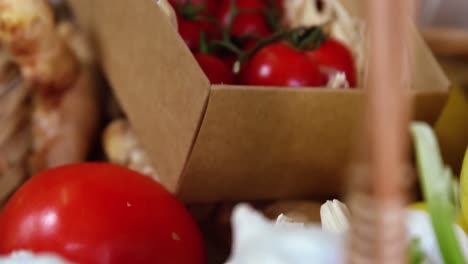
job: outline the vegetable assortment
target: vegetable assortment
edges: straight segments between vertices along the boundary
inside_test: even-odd
[[[296,26],[286,22],[283,16],[285,5],[283,1],[259,0],[224,0],[220,1],[200,0],[171,0],[170,2],[176,13],[178,24],[178,32],[188,47],[194,54],[200,66],[212,84],[234,84],[260,86],[293,87],[326,87],[337,74],[344,74],[346,83],[340,87],[357,87],[357,72],[354,56],[349,47],[326,33],[322,26]]]
[[[169,263],[206,264],[205,244],[198,226],[193,218],[180,202],[158,183],[160,179],[126,120],[119,119],[106,129],[103,147],[110,160],[147,175],[148,177],[123,167],[106,163],[83,163],[46,170],[30,179],[11,198],[0,216],[0,259],[9,254],[16,260],[31,263],[32,259],[49,263]],[[170,0],[179,34],[211,83],[280,87],[326,87],[343,76],[347,87],[357,87],[359,78],[355,55],[347,44],[330,35],[322,26],[289,23],[285,18],[286,0]],[[286,205],[279,206],[276,223],[270,222],[251,209],[242,205],[235,207],[232,219],[234,232],[230,263],[309,263],[311,259],[325,263],[340,263],[344,258],[344,239],[350,225],[348,219],[351,213],[344,204],[335,201],[324,204],[321,209],[321,225],[311,226],[307,214],[314,210],[296,204],[289,214]],[[429,212],[410,211],[408,215],[408,228],[411,238],[416,238],[410,245],[411,263],[445,263],[464,263],[468,250],[468,239],[460,227],[454,225],[457,215],[468,223],[468,152],[461,178],[461,209],[450,170],[443,164],[433,132],[426,124],[416,123],[410,128],[415,142],[416,157],[423,194]],[[77,81],[87,77],[81,68],[88,65],[55,31],[46,27],[59,56],[45,65],[58,72],[54,65],[71,64],[70,72],[62,72],[67,78],[49,79],[37,70],[29,73],[35,78],[37,106],[49,101],[51,94],[61,102],[66,101],[68,91],[94,87]],[[97,112],[93,105],[84,108],[91,112],[72,112],[81,125],[74,124],[66,133],[43,139],[49,133],[40,133],[35,137],[40,144],[33,150],[48,158],[50,146],[63,146],[63,150],[52,157],[67,158],[77,150],[80,155],[70,161],[79,161],[86,148],[97,121],[81,117]],[[41,112],[38,106],[36,118],[43,120],[50,116],[71,114],[52,103],[49,112]],[[60,164],[40,159],[38,169]],[[216,229],[217,214],[210,212],[207,216]],[[30,65],[20,64],[20,70],[28,72]],[[53,127],[63,127],[62,118]],[[82,148],[70,146],[83,141]],[[95,98],[90,91],[83,92],[88,97]],[[18,53],[14,58],[19,62],[23,62]],[[77,140],[69,140],[72,135],[81,137]],[[227,239],[227,232],[219,232]],[[13,8],[17,2],[9,1]],[[95,102],[91,99],[79,102]],[[74,131],[84,129],[81,134]]]

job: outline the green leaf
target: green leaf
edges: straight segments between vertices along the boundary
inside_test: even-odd
[[[460,215],[459,214],[461,211],[461,201],[460,188],[460,184],[458,180],[454,177],[451,169],[449,168],[448,167],[452,183],[452,200],[455,206],[456,210],[456,215]]]
[[[425,255],[423,251],[420,246],[420,239],[412,239],[409,246],[409,263],[412,264],[423,264],[425,259]]]
[[[455,222],[456,207],[453,201],[451,171],[446,169],[442,160],[439,147],[436,138],[432,129],[428,124],[417,122],[411,125],[412,136],[414,140],[418,172],[422,186],[423,194],[427,204],[429,213],[442,256],[446,264],[451,264],[466,263],[453,227]]]

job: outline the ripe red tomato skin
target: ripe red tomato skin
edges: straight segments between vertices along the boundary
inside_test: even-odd
[[[257,12],[239,14],[235,16],[232,23],[231,34],[238,37],[247,35],[252,34],[257,35],[261,37],[265,37],[271,34],[272,31],[265,17],[262,12],[266,10],[266,6],[264,2],[260,0],[236,0],[236,7],[241,10],[253,10]],[[228,27],[231,13],[231,4],[230,0],[221,0],[218,5],[217,12],[216,10],[215,16],[222,26]]]
[[[307,56],[313,61],[323,67],[329,68],[335,71],[344,72],[349,83],[350,87],[356,87],[357,83],[357,78],[356,67],[354,59],[352,54],[348,48],[343,44],[337,40],[332,38],[328,38],[320,47],[315,50],[306,52]]]
[[[233,55],[228,55],[230,56],[226,56],[222,59],[225,64],[226,64],[229,69],[233,69],[234,65],[238,59],[237,57]]]
[[[317,65],[310,61],[303,52],[296,50],[287,44],[281,42],[271,44],[262,48],[242,66],[239,77],[240,83],[244,85],[273,86],[280,87],[284,86],[291,87],[319,87],[325,85],[326,81],[324,77],[320,72]]]
[[[199,53],[194,55],[197,61],[204,72],[212,84],[234,84],[235,80],[233,72],[223,60],[212,55]]]
[[[34,252],[54,252],[73,262],[90,264],[159,263],[185,263],[202,264],[206,262],[201,236],[195,224],[185,208],[159,184],[149,178],[119,166],[107,164],[88,163],[63,167],[46,171],[32,178],[17,191],[6,205],[0,219],[0,254],[7,254],[20,249],[30,250]]]
[[[193,21],[185,19],[178,17],[178,30],[180,35],[186,44],[192,52],[197,52],[199,49],[201,32],[205,32],[208,39],[215,37],[220,33],[216,29],[214,25],[208,22],[197,21]]]
[[[199,39],[202,31],[203,31],[200,25],[196,22],[178,18],[178,30],[180,35],[184,41],[191,51],[197,51],[199,48],[199,44],[200,40]]]

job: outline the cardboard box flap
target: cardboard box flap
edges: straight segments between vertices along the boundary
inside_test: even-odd
[[[344,137],[357,125],[363,105],[364,99],[362,91],[341,91],[326,89],[245,88],[236,86],[215,86],[211,94],[205,118],[181,183],[179,194],[184,201],[203,202],[220,200],[294,198],[303,197],[313,194],[317,196],[335,193],[339,187],[341,173],[348,159],[348,144],[351,137]]]
[[[412,88],[419,91],[424,90],[434,90],[443,91],[447,93],[450,85],[450,82],[448,78],[425,42],[422,37],[420,33],[415,29],[414,39],[413,41],[414,45],[413,52],[413,65]]]
[[[208,80],[187,48],[155,1],[149,0],[127,1],[129,0],[94,1],[92,8],[85,7],[79,2],[83,0],[71,0],[73,6],[78,13],[78,17],[94,20],[91,25],[93,29],[93,34],[104,70],[113,88],[131,123],[143,144],[167,188],[173,190],[178,176],[182,173],[204,111],[210,87]]]
[[[353,133],[360,123],[365,99],[363,90],[298,89],[262,88],[231,86],[214,86],[210,98],[204,120],[185,172],[180,181],[180,188],[177,193],[184,201],[195,202],[210,202],[214,201],[301,198],[313,195],[320,198],[341,194],[344,185],[343,176],[350,159],[350,147],[353,142]],[[438,91],[418,91],[413,89],[410,94],[414,104],[414,119],[434,123],[442,108],[446,97],[446,92]]]
[[[88,33],[93,32],[94,28],[94,5],[95,1],[93,0],[70,0],[66,2],[69,2],[73,10],[72,14],[79,25],[81,30]]]

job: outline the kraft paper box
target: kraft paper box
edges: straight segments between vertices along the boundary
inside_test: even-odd
[[[302,89],[285,89],[243,86],[211,85],[186,46],[153,0],[71,0],[72,5],[79,21],[95,40],[104,70],[120,102],[150,157],[165,186],[186,202],[207,202],[245,199],[250,200],[333,195],[342,192],[343,182],[342,172],[349,158],[353,131],[357,125],[363,106],[364,98],[362,90]],[[414,118],[434,123],[443,106],[448,92],[449,82],[420,36],[415,33],[415,62],[411,95],[414,102]]]

